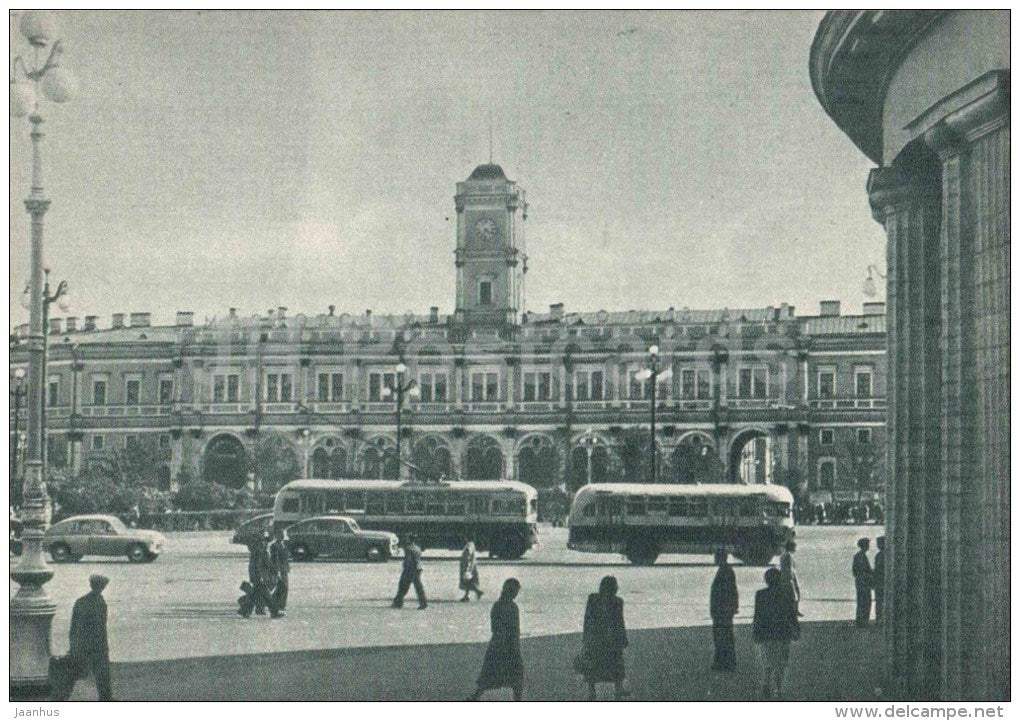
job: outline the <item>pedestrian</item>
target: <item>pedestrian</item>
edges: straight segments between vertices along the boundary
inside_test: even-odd
[[[476,683],[476,690],[467,700],[473,701],[478,700],[484,691],[493,689],[511,687],[514,701],[522,701],[524,673],[524,668],[520,645],[520,618],[519,609],[515,601],[522,585],[516,578],[509,578],[504,582],[500,597],[493,605],[490,614],[490,620],[492,636],[485,654],[482,669]]]
[[[273,575],[275,579],[275,588],[272,595],[274,603],[278,616],[282,616],[287,603],[289,588],[289,553],[282,529],[277,529],[273,538],[268,547],[268,553]]]
[[[73,606],[70,631],[70,650],[68,656],[67,671],[54,687],[54,701],[65,701],[69,699],[77,679],[89,673],[93,676],[100,701],[112,701],[107,623],[107,605],[101,594],[110,580],[106,576],[94,574],[89,579],[91,591],[78,599]]]
[[[885,535],[876,538],[877,551],[874,559],[873,578],[875,613],[875,617],[876,623],[880,625],[883,623],[884,606],[884,569]]]
[[[419,610],[427,609],[427,601],[424,588],[421,581],[422,565],[421,558],[422,552],[413,535],[406,535],[403,542],[404,555],[401,574],[399,579],[397,594],[392,604],[392,608],[402,608],[405,597],[410,587],[414,586],[419,605]]]
[[[767,587],[756,592],[752,632],[763,674],[763,696],[769,699],[777,699],[781,697],[789,655],[790,642],[799,638],[799,624],[792,592],[788,584],[782,583],[780,570],[770,567],[763,576]]]
[[[575,667],[584,677],[588,685],[590,702],[596,700],[596,683],[613,682],[617,700],[630,695],[624,686],[625,675],[624,650],[628,644],[623,612],[623,600],[617,596],[618,586],[617,579],[612,576],[606,576],[601,580],[598,592],[589,595],[585,611],[581,654],[575,661]]]
[[[459,588],[464,591],[464,595],[460,600],[464,602],[470,601],[470,593],[474,592],[479,600],[483,594],[479,587],[479,577],[475,544],[470,539],[466,539],[465,545],[462,551],[459,567]]]
[[[868,538],[860,538],[857,543],[859,550],[854,556],[852,566],[852,572],[854,579],[856,594],[856,626],[860,628],[867,627],[871,612],[872,598],[871,594],[874,583],[874,574],[867,555],[870,545]]]
[[[798,616],[802,616],[799,610],[799,605],[801,598],[801,592],[793,558],[793,554],[796,550],[796,541],[790,540],[785,543],[784,551],[780,557],[780,564],[779,568],[782,575],[782,581],[790,585],[797,605]]]
[[[276,581],[269,555],[268,546],[269,534],[267,530],[253,541],[249,548],[249,575],[250,591],[242,585],[246,593],[247,602],[244,597],[240,599],[238,613],[245,618],[249,617],[253,610],[258,615],[265,615],[268,607],[272,619],[279,616],[272,594]]]
[[[715,559],[718,569],[711,585],[710,600],[710,609],[713,631],[714,655],[711,669],[717,671],[736,671],[735,645],[733,621],[739,606],[739,596],[734,572],[728,561],[728,553],[720,548],[715,554]]]

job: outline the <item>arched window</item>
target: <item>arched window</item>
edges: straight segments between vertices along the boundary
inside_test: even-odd
[[[496,480],[503,476],[504,461],[502,452],[497,441],[489,435],[477,435],[469,443],[465,454],[464,477],[475,480]]]

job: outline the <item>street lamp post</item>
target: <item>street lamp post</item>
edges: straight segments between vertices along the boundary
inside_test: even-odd
[[[19,446],[21,434],[20,421],[22,401],[25,397],[26,391],[24,380],[26,374],[24,369],[19,368],[14,371],[14,383],[10,393],[13,398],[14,418],[11,453],[11,474],[10,479],[11,501],[13,505],[21,505],[18,492],[19,465]],[[20,501],[15,504],[16,500]]]
[[[43,119],[39,107],[39,90],[53,102],[64,102],[73,95],[75,83],[69,72],[58,64],[62,49],[60,41],[55,39],[55,24],[52,14],[44,11],[29,11],[22,15],[19,28],[33,49],[35,68],[29,71],[20,55],[13,60],[10,87],[10,113],[12,117],[30,117],[32,151],[31,188],[25,205],[31,219],[30,311],[27,347],[29,357],[27,457],[24,465],[23,508],[23,554],[19,563],[10,573],[18,589],[10,604],[10,684],[12,691],[46,688],[50,655],[50,630],[56,606],[43,586],[54,576],[45,560],[42,545],[45,523],[46,492],[43,447],[44,381],[43,218],[50,204],[43,190],[41,148]],[[40,55],[48,47],[50,54],[40,65]]]
[[[43,327],[42,379],[43,395],[41,416],[43,425],[42,432],[42,451],[44,463],[48,462],[48,444],[45,409],[48,404],[48,393],[47,376],[49,325],[49,309],[51,304],[59,302],[61,309],[66,312],[69,308],[66,304],[66,300],[62,301],[68,290],[68,285],[66,281],[61,281],[58,285],[56,290],[51,296],[50,289],[49,276],[50,270],[44,267],[44,283],[42,303],[43,313],[42,329]]]
[[[304,478],[309,478],[309,461],[310,439],[311,434],[310,429],[304,428],[301,432],[304,442],[304,452],[303,475]]]
[[[873,264],[869,264],[867,270],[867,277],[863,283],[863,292],[866,297],[873,297],[877,295],[877,289],[873,274],[877,274],[880,278],[885,279],[888,277],[880,271],[877,266]]]
[[[636,375],[637,380],[650,380],[650,445],[651,483],[657,483],[658,479],[656,435],[656,414],[658,382],[668,380],[672,374],[671,369],[659,370],[659,349],[657,345],[652,345],[648,350],[647,367],[639,371]]]
[[[589,486],[592,482],[592,459],[594,448],[599,444],[592,428],[588,428],[585,435],[579,440],[586,452],[586,482]]]
[[[396,419],[396,448],[398,467],[398,479],[402,477],[404,465],[402,454],[402,414],[405,395],[414,398],[420,397],[420,391],[414,378],[405,383],[404,378],[408,367],[401,361],[395,368],[396,376],[394,388],[384,388],[382,392],[383,397],[395,396],[397,406]]]

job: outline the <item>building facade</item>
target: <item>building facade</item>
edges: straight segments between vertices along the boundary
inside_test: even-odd
[[[825,110],[857,146],[876,164],[867,185],[874,217],[886,230],[888,243],[889,354],[888,551],[886,590],[886,653],[891,673],[908,697],[932,699],[1009,699],[1010,680],[1009,299],[1010,57],[1009,11],[843,11],[827,13],[817,32],[810,56],[811,82]]]
[[[521,312],[527,263],[522,230],[527,211],[523,191],[495,165],[482,165],[457,187],[456,294],[454,313],[386,316],[371,313],[292,315],[283,308],[248,318],[231,309],[226,315],[196,325],[192,313],[178,312],[173,324],[153,325],[149,313],[118,314],[102,329],[95,317],[51,319],[48,336],[47,421],[48,466],[56,473],[79,474],[92,462],[143,444],[152,451],[166,489],[197,478],[236,487],[251,484],[270,490],[291,477],[370,477],[515,478],[539,487],[578,487],[586,482],[650,479],[649,428],[654,397],[657,476],[662,482],[784,482],[813,502],[870,500],[881,496],[885,450],[885,307],[871,302],[858,314],[841,314],[838,301],[823,301],[817,315],[797,316],[789,305],[753,309],[569,312],[559,304],[542,313]],[[653,345],[660,374],[656,390],[641,375]],[[12,372],[26,361],[18,330],[12,337]],[[400,458],[398,463],[397,406],[400,410]]]

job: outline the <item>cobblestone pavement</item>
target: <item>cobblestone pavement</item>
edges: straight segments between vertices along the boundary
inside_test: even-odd
[[[275,621],[260,616],[245,621],[235,614],[238,585],[247,573],[245,548],[229,544],[229,533],[170,534],[163,555],[152,564],[134,565],[122,560],[88,559],[78,564],[54,565],[55,575],[47,587],[59,607],[53,625],[53,652],[66,653],[72,601],[87,590],[90,573],[101,572],[112,578],[107,592],[112,661],[119,663],[195,657],[421,644],[484,643],[489,636],[488,611],[504,579],[514,575],[524,584],[519,600],[524,638],[579,632],[587,594],[595,590],[602,575],[617,575],[629,629],[687,627],[708,625],[707,595],[714,571],[707,556],[663,556],[653,567],[635,567],[616,555],[584,554],[566,550],[566,529],[541,528],[542,545],[517,562],[481,560],[480,576],[487,594],[480,602],[458,603],[456,552],[426,552],[423,578],[429,597],[430,609],[420,612],[412,602],[399,611],[388,608],[399,573],[399,561],[380,564],[323,561],[292,565],[290,599],[286,617]],[[845,621],[853,618],[853,588],[849,568],[857,537],[881,535],[881,527],[805,527],[798,528],[798,571],[803,592],[805,621]],[[762,586],[762,569],[735,565],[741,599],[737,623],[749,623],[754,591]]]

